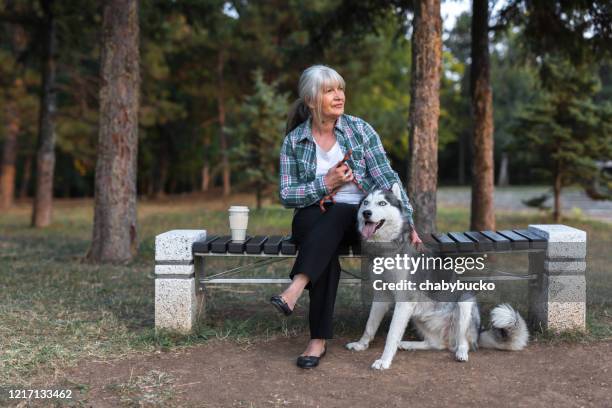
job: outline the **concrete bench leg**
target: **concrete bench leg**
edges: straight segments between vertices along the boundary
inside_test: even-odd
[[[196,273],[192,251],[192,244],[196,241],[206,240],[206,230],[173,230],[156,236],[155,247],[155,328],[187,333],[191,331],[199,316],[204,309],[204,294],[196,290]]]
[[[547,239],[548,245],[546,251],[538,252],[529,254],[529,264],[530,272],[539,275],[535,281],[531,281],[529,287],[529,320],[535,327],[560,331],[577,329],[586,330],[586,283],[585,279],[586,261],[586,232],[570,227],[562,225],[530,225],[529,230]]]

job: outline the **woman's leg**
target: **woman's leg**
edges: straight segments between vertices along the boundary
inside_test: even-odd
[[[310,299],[309,320],[311,339],[328,339],[333,338],[333,315],[336,297],[341,271],[339,260],[336,254],[330,261],[326,269],[321,277],[309,290]]]
[[[356,206],[344,204],[337,204],[327,207],[327,211],[322,213],[318,205],[307,207],[299,210],[294,217],[292,225],[292,237],[298,244],[300,249],[291,273],[292,283],[281,295],[288,305],[292,309],[305,288],[310,289],[320,276],[327,273],[329,262],[335,254],[340,243],[346,235],[347,230],[352,231],[356,222]]]
[[[318,207],[304,209],[297,213],[292,226],[292,233],[299,246],[299,253],[291,273],[293,282],[286,292],[291,300],[297,299],[305,287],[309,289],[310,300],[309,315],[309,320],[311,339],[303,355],[319,356],[325,348],[325,339],[333,338],[333,314],[341,270],[337,252],[340,243],[346,239],[353,240],[355,228],[357,206],[342,204],[336,204],[329,207],[325,213],[321,213]],[[288,302],[291,308],[295,301]]]
[[[299,246],[299,252],[290,274],[291,278],[299,274],[304,274],[308,276],[310,286],[305,287],[308,289],[317,282],[320,277],[325,274],[330,261],[337,255],[337,251],[342,241],[355,227],[357,205],[341,204],[330,205],[325,213],[321,213],[318,206],[305,208],[296,214],[292,227],[292,233]]]

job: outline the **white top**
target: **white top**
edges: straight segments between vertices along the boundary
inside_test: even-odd
[[[332,148],[327,152],[320,147],[315,140],[316,150],[316,176],[327,174],[328,170],[342,160],[344,155],[337,140],[336,141]],[[334,200],[341,203],[358,204],[365,194],[360,190],[355,183],[351,182],[343,185],[334,196]]]

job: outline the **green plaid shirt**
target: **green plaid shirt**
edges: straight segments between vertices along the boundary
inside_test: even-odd
[[[403,209],[409,223],[413,225],[413,210],[398,175],[392,168],[387,157],[379,136],[370,124],[359,118],[343,114],[336,122],[334,132],[343,154],[350,148],[353,152],[348,161],[348,165],[352,170],[356,181],[368,193],[378,188],[389,190],[395,182],[401,186]],[[279,191],[281,203],[287,208],[301,208],[317,203],[330,192],[324,182],[324,175],[316,176],[316,148],[311,131],[311,118],[290,132],[284,139],[280,155],[280,178]]]

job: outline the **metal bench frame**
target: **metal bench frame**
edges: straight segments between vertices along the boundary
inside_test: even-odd
[[[504,274],[497,276],[466,276],[461,280],[508,280],[529,279],[529,320],[535,325],[545,329],[585,329],[585,306],[586,232],[562,225],[530,225],[528,229],[474,232],[453,232],[428,236],[424,240],[427,246],[443,256],[465,255],[491,253],[526,252],[529,257],[529,271],[526,275]],[[203,316],[206,287],[210,285],[227,284],[283,284],[291,282],[289,278],[227,278],[247,269],[251,269],[294,258],[297,254],[298,249],[288,236],[250,237],[243,243],[231,242],[229,236],[208,235],[205,230],[173,230],[156,236],[155,297],[155,328],[189,332],[198,319]],[[211,275],[206,275],[206,260],[217,257],[241,259],[248,258],[256,260],[248,264],[217,272]],[[342,284],[365,285],[368,281],[343,269],[351,278],[341,278]],[[358,247],[343,247],[338,251],[341,257],[352,258],[361,256]]]

